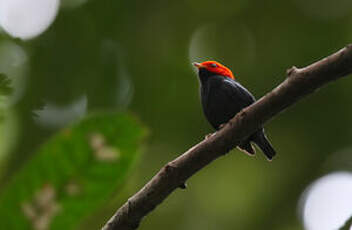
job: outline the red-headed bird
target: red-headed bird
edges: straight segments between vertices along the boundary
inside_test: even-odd
[[[204,113],[207,119],[214,128],[218,130],[239,112],[244,108],[255,102],[254,96],[236,80],[230,69],[219,63],[214,61],[208,61],[201,63],[193,63],[193,65],[197,67],[201,86],[201,100]],[[253,141],[263,152],[269,161],[274,157],[276,153],[266,136],[262,127],[260,129],[241,142],[238,146],[241,150],[251,155],[255,154],[255,150],[251,144]]]

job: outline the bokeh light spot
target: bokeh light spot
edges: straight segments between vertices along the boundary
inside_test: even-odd
[[[19,38],[26,39],[30,39],[39,35],[47,29],[51,24],[54,20],[58,10],[59,6],[59,0],[37,0],[33,1],[23,0],[0,0],[0,24],[7,33],[14,37]]]
[[[343,226],[348,219],[352,216],[352,173],[348,172],[334,172],[319,179],[309,186],[303,194],[301,200],[301,212],[304,224],[306,230],[325,230],[338,229]]]
[[[65,106],[59,106],[53,103],[47,103],[42,110],[35,111],[37,116],[35,119],[37,123],[43,126],[56,128],[57,127],[62,127],[75,120],[82,118],[86,114],[88,101],[86,95],[83,96],[75,100],[70,104]]]

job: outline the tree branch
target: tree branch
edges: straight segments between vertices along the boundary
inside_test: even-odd
[[[233,118],[220,130],[207,139],[202,141],[174,160],[165,165],[144,187],[127,201],[111,218],[102,229],[105,230],[130,230],[138,228],[141,219],[149,213],[177,188],[184,186],[186,180],[198,171],[219,157],[222,156],[238,145],[240,141],[250,135],[266,122],[285,109],[296,102],[301,98],[313,92],[327,83],[352,73],[352,44],[331,55],[330,56],[308,66],[300,69],[293,67],[287,71],[287,79],[274,89],[255,103],[241,111]]]

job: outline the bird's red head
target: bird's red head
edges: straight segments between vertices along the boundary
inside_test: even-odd
[[[197,67],[199,69],[203,68],[209,71],[210,72],[220,75],[225,76],[230,78],[235,79],[235,78],[233,74],[230,69],[229,69],[225,66],[215,61],[204,61],[206,62],[198,63],[194,62],[193,65]]]

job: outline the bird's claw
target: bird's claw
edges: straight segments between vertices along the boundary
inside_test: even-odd
[[[211,137],[214,133],[210,133],[205,136],[205,140],[206,140]]]

